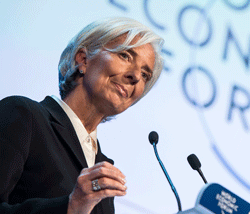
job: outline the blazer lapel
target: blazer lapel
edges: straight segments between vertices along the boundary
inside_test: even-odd
[[[114,214],[114,197],[110,198],[106,198],[104,199],[100,202],[101,206],[103,212],[101,213]],[[102,162],[102,161],[106,161],[112,164],[114,164],[114,161],[113,160],[108,158],[103,154],[102,154],[100,146],[99,141],[97,141],[98,147],[98,151],[96,157],[95,163]]]
[[[48,96],[40,103],[49,111],[54,120],[51,120],[51,124],[56,133],[61,139],[60,139],[72,154],[73,157],[75,157],[79,165],[80,169],[85,168],[87,167],[87,163],[85,158],[79,141],[73,126],[70,120],[67,115],[58,103],[52,98]]]

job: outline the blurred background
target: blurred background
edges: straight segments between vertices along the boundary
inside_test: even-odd
[[[158,151],[176,187],[182,202],[183,210],[193,207],[198,193],[204,184],[198,173],[191,169],[186,159],[189,154],[196,153],[202,164],[202,169],[208,181],[219,183],[250,203],[250,174],[249,170],[250,152],[250,0],[244,0],[138,0],[134,1],[130,0],[67,0],[63,1],[55,0],[32,1],[24,0],[0,1],[0,70],[1,74],[0,99],[13,95],[23,95],[40,102],[46,95],[58,95],[58,72],[57,67],[60,55],[72,37],[90,22],[106,17],[120,16],[133,18],[145,24],[166,40],[162,52],[165,62],[164,69],[159,80],[147,96],[134,106],[111,121],[100,125],[98,129],[98,137],[104,153],[115,161],[115,165],[127,176],[128,194],[124,197],[115,199],[117,214],[139,214],[143,213],[154,214],[176,213],[178,210],[175,198],[155,157],[152,146],[148,143],[148,133],[153,130],[159,133]]]

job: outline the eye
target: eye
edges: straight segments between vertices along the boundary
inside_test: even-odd
[[[130,60],[131,57],[129,53],[127,52],[120,52],[119,54],[122,58],[126,60]]]
[[[151,73],[150,73],[143,71],[141,72],[142,78],[146,81],[144,82],[148,82],[152,77]]]

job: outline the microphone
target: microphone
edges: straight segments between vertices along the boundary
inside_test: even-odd
[[[153,131],[151,133],[150,131],[149,138],[148,136],[149,140],[149,141],[153,146],[156,157],[166,177],[176,198],[178,206],[179,211],[182,211],[180,199],[178,194],[173,183],[172,182],[162,162],[163,161],[161,161],[157,151],[156,144],[158,143],[159,137],[157,132]]]
[[[193,170],[197,170],[200,175],[202,178],[205,184],[207,183],[207,182],[206,178],[205,178],[203,173],[200,168],[201,166],[201,164],[198,158],[195,154],[192,154],[188,156],[187,159],[189,163]]]

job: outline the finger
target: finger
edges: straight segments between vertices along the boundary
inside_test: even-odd
[[[115,167],[111,164],[107,162],[103,162],[99,163],[90,168],[86,168],[82,170],[80,176],[86,176],[87,179],[92,180],[103,177],[107,177],[112,178],[124,184],[126,183],[126,180],[124,175],[119,169]]]
[[[120,170],[110,163],[105,161],[98,163],[93,166],[94,167],[88,168],[90,169],[94,169],[92,170],[102,167],[107,168],[109,169],[117,172],[120,173],[121,177],[124,177],[125,179],[125,176]]]
[[[121,183],[121,184],[125,184],[126,182],[125,177],[121,175],[119,171],[110,169],[108,168],[102,167],[98,167],[100,168],[97,168],[89,172],[88,175],[87,174],[89,180],[93,180],[103,178],[105,177],[108,178],[115,180]]]
[[[98,192],[95,192],[97,193],[93,196],[95,197],[103,199],[109,197],[121,196],[125,196],[126,195],[126,191],[122,191],[109,189],[105,189],[103,190],[102,190]]]
[[[122,184],[119,182],[115,180],[108,178],[104,177],[106,178],[102,178],[98,179],[98,183],[102,190],[106,189],[110,189],[122,191],[126,191],[127,189],[127,187],[123,184]]]

